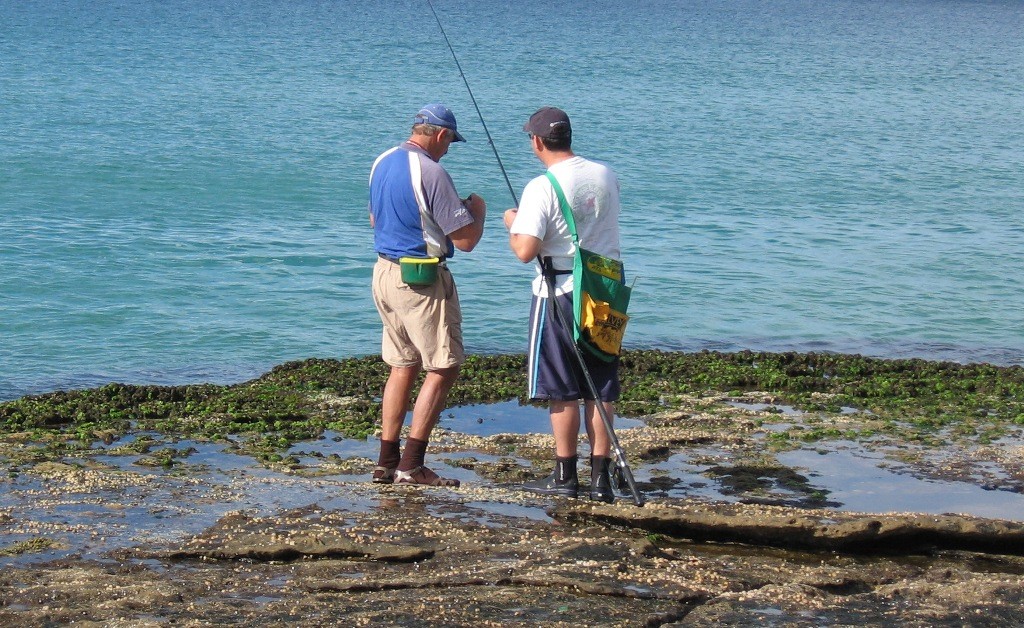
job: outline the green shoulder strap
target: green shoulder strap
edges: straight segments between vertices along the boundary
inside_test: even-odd
[[[557,195],[563,216],[567,223],[569,230],[575,242],[578,246],[579,240],[571,207],[568,202],[560,185],[554,175],[550,171],[546,171],[546,175],[553,187]]]

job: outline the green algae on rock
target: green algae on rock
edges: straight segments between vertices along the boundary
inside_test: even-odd
[[[1018,366],[1006,367],[906,359],[886,360],[853,355],[749,352],[725,353],[704,351],[695,353],[636,350],[622,355],[620,413],[626,416],[645,416],[674,407],[680,396],[740,395],[752,391],[771,393],[784,402],[805,410],[837,412],[844,407],[871,415],[871,426],[844,430],[826,425],[772,434],[773,441],[855,438],[883,430],[912,441],[938,440],[943,429],[984,444],[1002,435],[1010,425],[1024,425],[1024,369]],[[114,383],[88,390],[61,391],[0,403],[0,433],[57,433],[86,442],[133,430],[156,430],[166,434],[217,439],[232,435],[260,435],[259,450],[272,451],[331,429],[347,437],[363,437],[373,432],[379,416],[379,397],[389,369],[377,356],[342,359],[311,359],[281,364],[257,379],[233,385],[142,386]],[[470,356],[448,400],[451,405],[523,399],[525,358],[521,355]]]
[[[59,541],[44,537],[35,537],[28,540],[16,542],[4,547],[0,547],[0,556],[12,556],[40,552],[44,552],[60,545]]]

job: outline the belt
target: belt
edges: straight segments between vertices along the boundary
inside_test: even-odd
[[[550,256],[546,256],[542,260],[541,266],[543,275],[547,277],[552,277],[571,274],[574,273],[572,269],[565,270],[555,269],[553,266],[552,260]]]

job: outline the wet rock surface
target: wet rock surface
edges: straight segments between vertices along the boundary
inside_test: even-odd
[[[501,489],[426,490],[417,488],[370,488],[361,485],[337,488],[378,494],[378,508],[364,513],[324,509],[316,505],[266,516],[231,513],[198,534],[162,546],[124,548],[90,560],[72,557],[5,568],[0,576],[0,622],[6,625],[52,625],[73,622],[100,625],[316,624],[335,625],[616,625],[627,626],[743,624],[806,625],[862,624],[875,625],[1007,625],[1024,620],[1024,559],[1018,556],[937,549],[868,553],[805,552],[745,543],[691,542],[685,525],[653,533],[631,523],[650,519],[693,521],[695,512],[735,536],[753,519],[783,527],[788,516],[797,530],[812,514],[780,507],[744,506],[742,512],[716,504],[593,505],[561,499],[534,503]],[[553,519],[518,517],[500,512],[502,504],[552,511]]]
[[[56,431],[12,430],[0,436],[0,459],[8,469],[0,482],[0,625],[285,625],[532,626],[907,625],[912,626],[1015,625],[1024,623],[1024,447],[1014,421],[1003,421],[999,435],[957,424],[914,432],[912,409],[905,417],[843,406],[809,410],[787,406],[776,392],[669,394],[617,431],[647,504],[638,509],[624,491],[614,505],[527,495],[517,485],[549,472],[552,442],[543,411],[526,406],[483,405],[445,412],[427,457],[431,467],[464,483],[456,489],[372,485],[369,481],[377,446],[375,438],[323,430],[309,437],[281,439],[273,430],[196,436],[170,424],[106,428],[72,423]],[[334,414],[362,404],[316,391],[316,405]],[[151,404],[149,392],[131,388],[132,396]],[[1020,407],[1011,395],[1002,407]]]
[[[366,469],[355,475],[272,476],[270,491],[295,491],[308,481],[321,498],[298,508],[273,509],[275,502],[222,514],[204,528],[189,534],[189,521],[204,513],[198,506],[177,511],[169,504],[197,498],[245,506],[235,485],[211,485],[170,475],[39,463],[45,486],[32,495],[54,500],[47,516],[30,508],[6,508],[2,524],[7,532],[27,532],[58,542],[9,558],[0,576],[0,624],[189,625],[230,624],[265,625],[607,625],[611,626],[892,624],[925,625],[1005,625],[1024,621],[1024,534],[1021,523],[972,517],[901,514],[875,515],[772,505],[666,498],[636,508],[624,495],[612,506],[571,499],[533,497],[485,477],[454,490],[370,485]],[[146,508],[167,522],[109,540],[134,508]],[[137,503],[96,498],[141,487],[152,491]],[[73,506],[87,514],[53,518]]]

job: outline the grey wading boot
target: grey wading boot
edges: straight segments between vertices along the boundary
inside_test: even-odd
[[[540,494],[573,497],[577,497],[579,485],[577,473],[577,468],[578,455],[570,458],[556,458],[556,464],[551,474],[545,478],[525,483],[522,488],[526,491]]]
[[[612,462],[611,458],[599,456],[591,456],[591,463],[592,470],[590,496],[591,500],[601,501],[607,503],[612,503],[614,500],[614,490],[610,475],[610,466]]]

